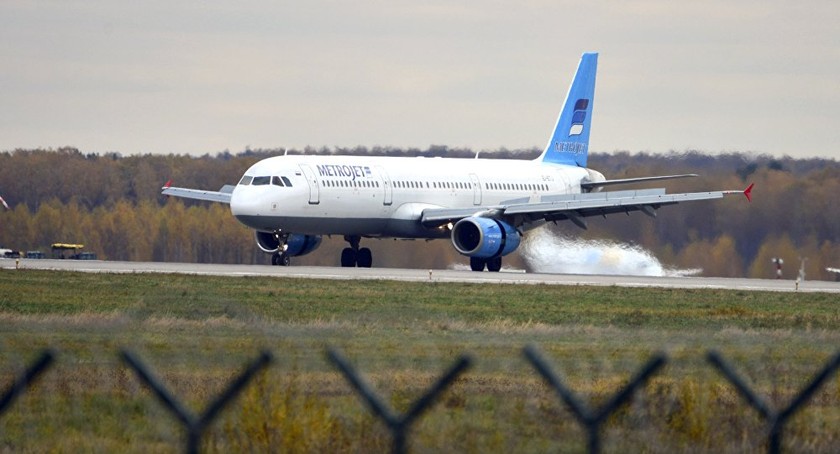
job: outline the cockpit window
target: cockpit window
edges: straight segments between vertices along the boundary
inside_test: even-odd
[[[253,177],[246,175],[244,176],[243,176],[239,183],[241,185],[249,185],[251,182],[253,178]]]
[[[273,176],[272,179],[272,185],[280,186],[284,186],[284,184],[280,177],[276,176]]]
[[[270,184],[271,177],[269,176],[257,176],[259,177],[254,177],[252,183],[254,185],[266,185]]]
[[[292,183],[291,182],[287,177],[283,176],[284,177],[281,177],[283,181],[284,182],[286,187],[292,187]]]

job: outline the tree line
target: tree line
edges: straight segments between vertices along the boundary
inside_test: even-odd
[[[17,150],[0,153],[0,194],[12,208],[0,214],[0,246],[14,249],[47,251],[53,242],[84,243],[87,249],[108,260],[128,260],[231,263],[268,263],[268,257],[256,248],[251,231],[234,220],[224,205],[161,197],[159,188],[170,179],[178,186],[216,190],[225,184],[234,184],[248,167],[260,159],[281,154],[327,154],[383,156],[444,156],[474,159],[475,151],[433,145],[426,149],[403,149],[394,147],[248,150],[235,154],[226,151],[212,156],[85,154],[74,148]],[[785,260],[785,277],[794,278],[801,259],[805,259],[808,279],[834,279],[825,266],[840,267],[840,210],[833,209],[833,197],[840,188],[840,166],[835,160],[782,158],[744,153],[708,154],[692,151],[683,153],[652,154],[623,152],[590,154],[589,165],[611,179],[681,173],[698,173],[702,177],[664,182],[670,193],[743,188],[751,182],[755,183],[753,203],[734,196],[724,200],[667,206],[657,212],[656,220],[640,214],[590,218],[587,231],[565,222],[551,227],[560,234],[588,239],[606,239],[635,244],[652,252],[665,265],[683,268],[701,268],[706,276],[774,277],[773,257]],[[445,241],[419,241],[365,240],[377,259],[375,266],[440,268],[466,261]],[[296,264],[337,265],[339,250],[346,245],[341,238],[326,238],[322,247],[311,255],[294,259]],[[479,153],[481,159],[533,159],[541,150],[500,150]],[[506,263],[519,267],[525,265],[515,253]]]

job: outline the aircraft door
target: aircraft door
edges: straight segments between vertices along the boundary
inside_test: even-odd
[[[482,195],[482,190],[480,180],[476,174],[471,173],[469,176],[474,190],[474,205],[481,205]]]
[[[303,172],[309,186],[309,204],[319,204],[319,189],[318,182],[317,178],[315,174],[309,166],[305,164],[301,164],[300,167]]]
[[[381,166],[375,166],[376,170],[380,177],[381,181],[383,185],[384,192],[383,201],[383,205],[390,206],[392,203],[392,184],[390,179],[388,175],[385,171]]]

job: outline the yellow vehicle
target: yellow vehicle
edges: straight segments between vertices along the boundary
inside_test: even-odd
[[[65,254],[71,251],[69,258],[74,259],[78,259],[82,254],[86,255],[90,253],[79,252],[86,247],[84,244],[58,243],[52,243],[53,259],[63,259],[68,258]]]

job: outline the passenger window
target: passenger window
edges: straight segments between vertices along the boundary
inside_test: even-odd
[[[249,185],[251,182],[253,178],[250,176],[244,175],[246,176],[243,176],[239,183],[241,185]]]
[[[270,184],[271,177],[267,176],[259,176],[254,178],[252,182],[253,185],[266,185]]]

